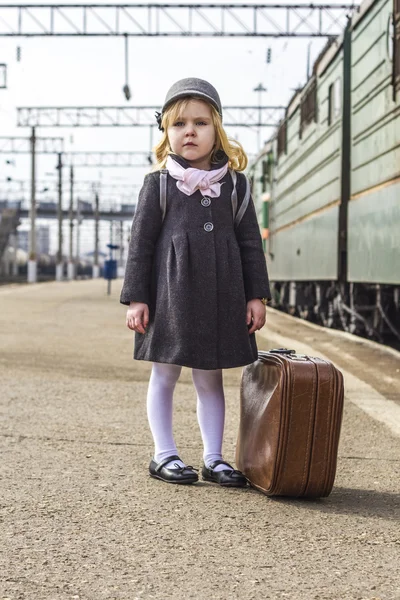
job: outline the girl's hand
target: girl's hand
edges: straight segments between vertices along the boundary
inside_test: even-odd
[[[265,325],[266,317],[266,307],[260,299],[253,299],[247,303],[247,311],[246,320],[248,327],[251,323],[251,327],[249,330],[249,335],[260,329]]]
[[[126,324],[128,328],[134,331],[144,334],[149,321],[149,309],[147,304],[143,303],[135,302],[131,302],[127,311],[126,320]]]

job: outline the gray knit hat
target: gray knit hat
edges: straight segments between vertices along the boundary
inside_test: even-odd
[[[204,80],[196,78],[185,78],[174,83],[168,91],[162,108],[161,113],[156,112],[156,118],[160,129],[162,130],[161,125],[162,117],[166,109],[176,100],[189,96],[198,98],[206,101],[215,107],[222,119],[222,108],[219,95],[216,89],[208,82]]]

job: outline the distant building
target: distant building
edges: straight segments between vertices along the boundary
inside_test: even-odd
[[[37,207],[38,213],[42,212],[55,214],[57,211],[57,205],[55,202],[43,201],[39,203]]]
[[[92,213],[93,211],[93,207],[91,203],[86,201],[78,200],[78,207],[81,213],[82,212],[87,212]]]
[[[26,252],[28,252],[29,246],[29,231],[23,230],[25,231],[18,230],[18,247]]]
[[[12,200],[14,201],[6,200],[0,200],[0,214],[4,209],[9,208],[19,209],[21,206],[21,200]]]
[[[136,206],[136,204],[121,204],[121,212],[126,213],[132,214],[132,216],[135,212]]]
[[[39,226],[36,230],[36,248],[37,254],[44,254],[48,255],[50,252],[50,228],[45,226]],[[29,231],[25,230],[18,230],[18,247],[24,251],[29,252]]]

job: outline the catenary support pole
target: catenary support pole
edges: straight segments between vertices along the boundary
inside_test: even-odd
[[[28,265],[28,283],[35,283],[37,280],[37,265],[36,242],[36,140],[35,129],[33,126],[31,137],[31,193],[30,216],[29,254]]]
[[[11,272],[12,277],[14,277],[18,276],[18,231],[14,231],[12,239],[13,255],[12,261]]]
[[[77,221],[76,244],[76,262],[75,260],[76,268],[76,275],[77,277],[79,273],[80,261],[80,251],[81,253],[80,246],[81,224],[81,203],[79,197],[77,200]]]
[[[70,192],[69,215],[69,225],[70,229],[69,234],[69,256],[67,274],[68,279],[71,280],[75,279],[75,267],[73,253],[73,231],[74,227],[73,216],[73,209],[74,187],[74,175],[73,164],[70,167]]]
[[[58,162],[57,166],[58,174],[58,205],[57,209],[58,227],[58,248],[57,252],[56,273],[56,281],[63,281],[63,270],[64,266],[63,261],[63,222],[62,199],[63,192],[62,183],[62,153],[58,153]]]
[[[109,241],[110,247],[110,259],[114,258],[113,257],[113,251],[111,247],[114,243],[113,238],[113,234],[114,224],[112,219],[110,222],[110,243]],[[111,293],[111,281],[110,277],[107,281],[107,294],[110,295]]]
[[[93,270],[92,274],[93,278],[98,278],[100,274],[99,261],[99,195],[97,191],[95,194],[95,216],[94,239],[94,249],[93,266]]]
[[[119,262],[118,266],[117,275],[119,277],[123,277],[124,275],[124,229],[123,231],[124,224],[122,220],[120,221],[119,242],[119,251],[120,249],[119,256]]]

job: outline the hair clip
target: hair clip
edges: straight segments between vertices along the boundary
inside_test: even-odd
[[[158,127],[160,131],[164,131],[164,129],[161,124],[162,122],[162,113],[161,113],[157,111],[156,110],[155,115],[158,125]]]

